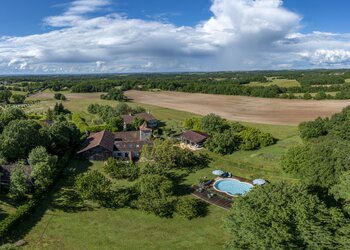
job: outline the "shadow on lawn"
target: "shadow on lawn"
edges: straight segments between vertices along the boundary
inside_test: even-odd
[[[92,207],[83,204],[81,200],[74,190],[73,188],[75,177],[80,173],[87,171],[92,165],[89,161],[83,161],[73,158],[67,167],[61,175],[56,183],[52,189],[44,199],[40,203],[36,208],[35,211],[14,229],[9,233],[10,236],[9,241],[13,242],[23,238],[42,218],[48,209],[53,210],[60,210],[66,212],[72,212],[85,211],[92,210]]]

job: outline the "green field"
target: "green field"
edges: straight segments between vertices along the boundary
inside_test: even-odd
[[[299,82],[297,80],[283,79],[276,79],[274,78],[269,80],[272,82],[264,83],[256,82],[252,82],[246,85],[249,86],[269,86],[276,85],[280,87],[286,87],[284,88],[293,87],[299,87],[301,86]]]
[[[103,162],[86,162],[73,159],[53,192],[34,213],[14,234],[15,239],[23,238],[29,243],[23,249],[222,249],[228,236],[221,223],[228,211],[209,205],[209,213],[206,217],[194,219],[190,221],[180,218],[164,219],[135,210],[129,209],[112,210],[98,207],[94,204],[82,202],[77,196],[72,186],[75,174],[91,169],[96,169],[102,171]],[[222,156],[203,150],[212,160],[209,167],[196,172],[184,177],[182,184],[188,186],[198,183],[199,178],[212,176],[211,171],[215,169],[220,169],[232,172],[235,175],[251,179],[256,178],[264,178],[270,181],[284,180],[295,182],[296,180],[282,171],[279,165],[280,158],[290,146],[301,142],[298,132],[297,127],[255,124],[244,123],[244,125],[256,127],[264,131],[269,132],[279,139],[278,144],[255,151],[242,151],[226,156]],[[178,130],[185,118],[198,116],[194,114],[147,105],[142,105],[169,128]],[[66,93],[68,100],[63,104],[73,112],[77,112],[82,116],[89,116],[87,109],[88,104],[93,103],[116,105],[115,101],[100,100],[99,94],[91,95],[87,98],[83,98],[79,95]],[[40,103],[34,105],[30,108],[42,112],[54,105],[53,93],[49,93],[50,96],[32,98],[39,99]],[[131,185],[126,181],[116,181],[116,185]],[[130,103],[134,106],[139,104]]]

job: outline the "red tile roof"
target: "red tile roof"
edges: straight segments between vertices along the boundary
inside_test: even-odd
[[[181,135],[182,138],[192,142],[195,143],[201,143],[205,141],[209,136],[208,134],[202,132],[190,130],[185,132]]]
[[[95,133],[93,134],[88,137],[83,148],[79,151],[77,152],[78,154],[81,153],[85,152],[98,146],[100,146],[112,152],[114,147],[114,141],[115,137],[114,134],[108,131],[105,130],[97,133]]]

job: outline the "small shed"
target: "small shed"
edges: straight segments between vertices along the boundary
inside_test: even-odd
[[[197,148],[201,148],[204,146],[204,142],[208,139],[209,135],[205,133],[199,131],[189,130],[190,131],[186,131],[180,135],[180,137],[181,141],[191,146],[193,146]]]

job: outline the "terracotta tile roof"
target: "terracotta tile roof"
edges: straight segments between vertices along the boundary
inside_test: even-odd
[[[115,142],[116,141],[122,141],[129,142],[136,141],[140,141],[140,132],[138,131],[126,131],[124,132],[118,132],[114,133]]]
[[[132,124],[134,119],[134,117],[130,115],[123,115],[122,117],[123,121],[127,124]]]
[[[194,143],[201,143],[205,141],[209,136],[208,134],[202,132],[190,130],[185,132],[181,135],[181,139],[182,138],[186,140],[190,141]]]
[[[83,148],[77,152],[78,154],[81,153],[85,152],[98,146],[100,146],[112,152],[114,147],[114,134],[108,131],[105,130],[91,135],[90,135],[85,142]]]

